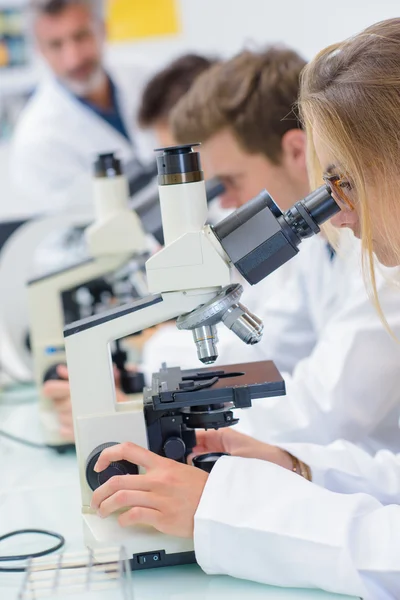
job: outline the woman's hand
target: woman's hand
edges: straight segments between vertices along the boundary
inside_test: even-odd
[[[163,533],[180,537],[193,537],[194,519],[208,476],[204,471],[159,456],[132,443],[124,443],[107,449],[103,451],[95,467],[96,472],[104,471],[111,462],[126,460],[146,469],[146,474],[118,476],[113,477],[95,491],[92,500],[92,506],[103,519],[118,511],[124,510],[118,519],[121,526],[126,527],[137,524],[150,525]],[[292,471],[293,465],[290,455],[279,448],[265,444],[231,429],[227,428],[216,431],[198,431],[196,435],[198,444],[194,449],[194,454],[203,454],[209,452],[224,452],[232,455],[269,461]]]
[[[122,509],[126,509],[118,518],[120,525],[126,527],[138,524],[150,525],[165,534],[188,538],[193,536],[194,518],[208,475],[200,469],[173,461],[159,456],[143,448],[131,443],[125,443],[105,449],[102,453],[94,469],[98,472],[104,471],[114,461],[126,460],[146,469],[146,474],[118,476],[114,476],[94,492],[91,505],[102,518]]]
[[[59,433],[62,438],[69,441],[74,441],[74,436],[72,407],[70,393],[70,386],[68,376],[68,368],[64,365],[58,365],[57,370],[57,374],[62,379],[56,380],[47,380],[43,386],[43,392],[44,396],[52,401],[59,421]],[[114,368],[115,381],[116,385],[116,396],[117,402],[125,402],[128,398],[119,388],[120,382],[120,378],[118,370]]]
[[[277,464],[289,470],[293,470],[293,463],[289,454],[283,450],[274,446],[263,443],[248,436],[240,433],[230,428],[222,428],[218,430],[201,431],[203,430],[196,431],[197,444],[191,456],[212,452],[219,452],[231,454],[233,456],[248,458],[256,458]]]

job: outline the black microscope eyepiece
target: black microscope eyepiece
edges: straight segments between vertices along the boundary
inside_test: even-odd
[[[341,210],[332,196],[328,186],[324,185],[311,193],[304,199],[297,203],[285,213],[284,217],[287,222],[293,231],[302,239],[312,236],[320,232],[320,226]]]
[[[157,163],[158,177],[158,181],[159,185],[172,185],[184,183],[191,183],[204,180],[204,176],[201,165],[200,153],[192,149],[201,146],[197,143],[191,144],[161,148],[155,150],[158,154],[156,159]]]
[[[321,225],[338,212],[340,208],[332,196],[328,186],[323,185],[284,213],[265,190],[214,227],[214,232],[228,256],[241,274],[252,285],[256,284],[293,257],[298,253],[298,247],[302,240],[315,234],[319,233]]]
[[[118,159],[114,153],[106,153],[98,155],[98,156],[94,164],[94,171],[95,177],[102,178],[111,178],[116,177],[122,175],[122,165],[120,159]]]

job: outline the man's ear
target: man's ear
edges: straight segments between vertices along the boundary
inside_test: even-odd
[[[283,136],[281,145],[282,149],[282,161],[286,167],[306,168],[306,135],[304,131],[298,128],[287,131]]]

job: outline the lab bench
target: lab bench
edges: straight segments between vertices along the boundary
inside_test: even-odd
[[[1,476],[0,481],[0,535],[13,530],[27,528],[39,528],[59,532],[66,537],[66,552],[75,552],[84,548],[81,529],[78,470],[74,453],[58,455],[49,450],[28,448],[0,437]],[[184,566],[151,569],[132,572],[132,600],[231,600],[338,600],[347,598],[310,590],[291,590],[271,587],[224,576],[206,576],[196,564]],[[28,387],[0,397],[0,428],[20,437],[40,442],[40,433],[34,393]],[[0,598],[6,600],[16,600],[24,575],[0,573]],[[0,554],[33,551],[31,538],[27,538],[27,548],[21,547],[21,540],[0,545]],[[41,550],[49,540],[35,540],[35,551],[39,541]],[[95,594],[87,598],[102,598]]]

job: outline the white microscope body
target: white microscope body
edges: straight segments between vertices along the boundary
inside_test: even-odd
[[[205,188],[198,154],[187,147],[167,148],[157,157],[161,209],[166,247],[146,262],[149,291],[154,294],[139,301],[69,325],[64,332],[72,399],[76,445],[79,466],[85,539],[90,548],[100,544],[123,545],[132,557],[132,568],[194,562],[193,541],[163,535],[152,528],[135,526],[128,529],[121,528],[115,515],[102,520],[90,507],[93,490],[114,474],[130,474],[121,463],[113,463],[104,473],[93,476],[93,464],[103,449],[109,445],[130,441],[147,449],[150,445],[150,424],[145,421],[149,388],[145,389],[144,397],[117,405],[111,358],[110,346],[114,340],[171,319],[178,318],[177,328],[192,329],[200,361],[211,364],[217,358],[215,325],[221,321],[246,343],[253,344],[261,339],[262,324],[238,302],[237,286],[230,285],[230,272],[233,264],[251,284],[258,282],[297,253],[301,240],[319,231],[319,225],[340,210],[324,185],[283,215],[266,190],[214,228],[205,225],[207,212]],[[167,446],[161,444],[161,454],[180,460],[167,452]]]
[[[76,288],[99,277],[117,271],[136,255],[144,254],[148,247],[141,223],[137,215],[129,207],[128,183],[120,170],[120,163],[111,155],[105,155],[99,158],[97,165],[97,175],[94,180],[95,222],[85,230],[86,242],[90,258],[78,264],[30,281],[28,286],[31,340],[35,377],[40,396],[39,407],[45,441],[50,446],[60,449],[68,445],[60,436],[58,422],[52,401],[44,396],[42,390],[46,374],[53,366],[66,362],[63,332],[65,318],[62,297],[63,292]]]
[[[77,330],[71,325],[65,329],[65,341],[70,380],[82,496],[82,508],[86,542],[90,548],[103,543],[123,544],[131,555],[163,551],[171,557],[194,550],[192,541],[163,535],[151,528],[136,527],[128,531],[120,527],[115,516],[103,521],[90,508],[92,493],[86,478],[86,462],[91,453],[106,441],[118,442],[131,441],[148,448],[142,398],[124,403],[116,403],[110,349],[113,340],[190,312],[211,299],[225,286],[230,283],[230,261],[218,243],[210,227],[206,226],[207,206],[204,181],[200,179],[191,183],[160,185],[160,196],[164,234],[166,246],[146,262],[149,291],[154,295],[132,304],[77,323]]]

